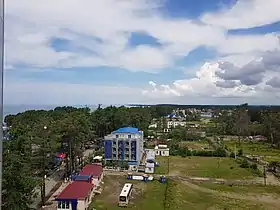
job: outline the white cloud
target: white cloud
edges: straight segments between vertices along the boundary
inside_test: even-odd
[[[205,23],[226,28],[227,29],[240,29],[251,28],[268,24],[274,23],[280,20],[280,12],[279,14],[280,0],[240,0],[231,8],[222,10],[219,12],[208,13],[202,16],[201,20]]]
[[[139,0],[124,1],[112,0],[62,0],[58,1],[28,0],[23,1],[9,0],[6,4],[7,20],[6,27],[6,46],[7,66],[12,66],[21,63],[37,67],[57,67],[62,68],[104,66],[120,67],[135,71],[146,71],[157,72],[166,67],[173,66],[177,59],[187,54],[198,46],[205,46],[212,47],[222,54],[243,53],[272,49],[277,41],[274,35],[260,36],[225,36],[226,30],[214,24],[230,13],[243,13],[243,8],[247,8],[247,4],[239,3],[230,10],[225,10],[222,17],[216,17],[217,13],[204,16],[202,20],[210,20],[208,26],[185,19],[172,19],[161,15],[157,9],[165,1]],[[149,46],[132,48],[128,46],[128,41],[132,32],[143,32],[156,38],[163,45],[159,48]],[[69,39],[73,49],[83,47],[89,51],[85,53],[75,51],[69,52],[56,52],[50,45],[50,41],[55,37]],[[239,15],[235,17],[247,19],[236,21],[244,24],[250,18],[246,9],[246,16]],[[274,6],[276,1],[265,1],[267,7]],[[254,1],[254,5],[259,4],[263,1]],[[254,13],[261,12],[257,8]],[[263,20],[270,22],[267,18]]]
[[[232,8],[203,15],[200,20],[206,24],[197,23],[191,20],[169,18],[160,14],[157,8],[165,1],[143,0],[62,0],[58,1],[28,0],[21,1],[15,0],[9,0],[6,4],[7,11],[6,26],[6,54],[5,65],[7,69],[14,68],[18,64],[25,64],[34,68],[61,68],[106,66],[119,67],[134,71],[158,72],[164,68],[173,67],[178,59],[188,55],[192,50],[200,46],[209,47],[217,52],[217,59],[202,66],[196,73],[196,78],[176,81],[171,85],[160,85],[150,82],[151,88],[145,89],[141,87],[133,88],[123,86],[119,87],[110,87],[89,85],[53,83],[51,84],[41,83],[14,82],[6,87],[7,103],[31,103],[41,101],[46,104],[46,97],[51,104],[55,101],[64,103],[82,101],[86,103],[96,103],[100,101],[110,101],[115,100],[124,103],[139,102],[139,95],[151,102],[160,102],[167,100],[179,101],[184,99],[186,103],[199,102],[206,100],[217,100],[229,97],[242,98],[246,97],[253,101],[263,94],[278,96],[276,92],[263,83],[255,86],[245,86],[240,84],[232,88],[228,88],[233,84],[224,84],[227,88],[218,87],[215,83],[220,82],[221,86],[224,81],[215,76],[215,71],[219,71],[218,61],[228,61],[240,67],[260,56],[265,52],[279,49],[279,41],[277,32],[265,35],[227,35],[227,29],[248,28],[268,24],[280,20],[279,6],[280,0],[256,0],[240,1]],[[129,40],[132,32],[138,32],[145,33],[157,39],[161,46],[143,46],[133,47],[129,46]],[[57,52],[50,46],[53,38],[63,38],[69,40],[71,51]],[[268,80],[271,73],[266,72],[265,78]],[[94,97],[88,98],[86,93],[92,93]],[[128,98],[133,101],[123,101]],[[273,100],[279,100],[275,96]],[[31,97],[31,93],[36,95]],[[100,93],[104,94],[101,98]]]
[[[12,65],[18,63],[24,63],[38,67],[82,67],[106,65],[107,66],[122,67],[132,70],[157,71],[167,66],[171,66],[179,56],[185,56],[193,49],[201,45],[212,46],[220,42],[224,35],[224,31],[219,28],[194,23],[189,20],[172,20],[161,16],[154,8],[160,5],[159,1],[143,0],[122,1],[112,0],[95,1],[83,0],[65,0],[57,1],[51,0],[47,2],[40,0],[29,0],[21,1],[11,0],[7,2],[6,46],[7,50],[7,64]],[[130,36],[130,32],[143,32],[155,37],[163,45],[161,48],[147,47],[128,48],[128,41]],[[84,47],[95,52],[87,54],[63,52],[55,52],[50,46],[50,40],[56,37],[67,38],[77,47]],[[102,40],[101,42],[94,40],[96,38]]]
[[[219,63],[205,63],[197,72],[195,78],[188,79],[175,81],[172,85],[158,85],[151,81],[150,84],[150,88],[143,91],[142,94],[151,99],[155,97],[168,101],[170,97],[174,99],[175,97],[177,102],[190,103],[192,104],[199,101],[202,103],[207,103],[207,101],[216,101],[213,103],[230,103],[237,104],[241,103],[246,102],[257,104],[279,104],[280,100],[279,88],[273,88],[265,83],[271,79],[275,77],[277,73],[268,71],[263,75],[263,81],[258,84],[254,85],[244,85],[239,82],[241,81],[235,81],[235,85],[230,85],[222,87],[217,85],[216,83],[221,82],[228,82],[216,76],[216,72],[223,72],[223,70],[219,67]]]

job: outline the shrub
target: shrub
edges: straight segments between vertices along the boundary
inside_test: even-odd
[[[250,168],[254,169],[252,170],[257,170],[258,168],[257,164],[255,163],[253,163]]]
[[[240,149],[238,151],[238,156],[242,156],[243,155],[243,151],[244,150]]]
[[[249,164],[247,160],[243,159],[240,165],[241,168],[249,168]]]

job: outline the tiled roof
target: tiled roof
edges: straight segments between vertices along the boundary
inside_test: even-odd
[[[92,175],[90,176],[100,177],[103,171],[102,165],[96,164],[89,164],[85,166],[84,167],[80,172],[79,175],[81,176]]]
[[[70,184],[58,195],[56,199],[85,199],[89,194],[94,185],[92,183],[86,182],[75,181]]]

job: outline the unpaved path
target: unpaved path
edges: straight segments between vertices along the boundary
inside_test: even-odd
[[[280,205],[280,201],[278,196],[270,195],[265,195],[253,194],[243,195],[229,192],[225,193],[226,192],[221,192],[203,187],[197,185],[192,183],[185,179],[181,177],[179,178],[182,182],[182,183],[191,188],[195,190],[207,193],[215,194],[216,195],[230,198],[234,199],[245,200],[255,202],[259,202],[271,204],[276,205]]]

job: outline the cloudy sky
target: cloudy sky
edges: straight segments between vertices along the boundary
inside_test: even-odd
[[[236,104],[248,102],[250,104],[280,104],[280,44],[279,40],[280,22],[280,0],[112,0],[7,0],[6,5],[5,44],[5,104],[81,104],[170,103],[193,104]]]

